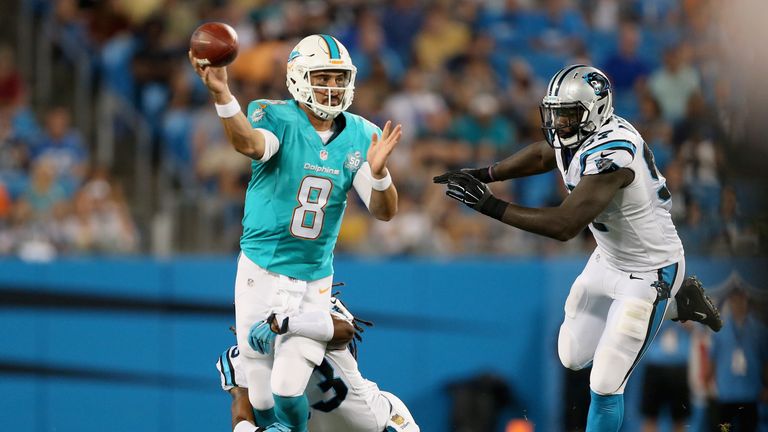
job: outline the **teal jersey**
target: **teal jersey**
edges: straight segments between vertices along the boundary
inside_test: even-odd
[[[253,262],[269,271],[307,281],[316,280],[332,274],[333,252],[346,206],[347,193],[360,166],[364,163],[373,133],[382,134],[380,129],[360,116],[342,112],[345,127],[325,145],[305,114],[294,100],[284,101],[257,100],[249,103],[248,118],[253,127],[269,130],[276,135],[280,143],[279,151],[266,162],[252,161],[252,176],[246,192],[243,232],[240,242],[241,250]]]

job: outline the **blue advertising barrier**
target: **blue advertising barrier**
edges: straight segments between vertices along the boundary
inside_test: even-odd
[[[222,392],[214,365],[218,355],[235,341],[228,327],[233,324],[232,301],[235,261],[234,257],[214,257],[66,259],[43,264],[0,259],[0,429],[20,431],[151,431],[230,431],[229,396]],[[450,404],[447,385],[488,372],[502,378],[511,388],[515,402],[504,416],[530,419],[540,431],[560,431],[562,370],[556,355],[557,332],[569,286],[585,264],[586,257],[570,259],[363,260],[339,256],[336,261],[336,280],[345,282],[342,297],[356,315],[375,322],[375,327],[365,332],[359,362],[363,375],[404,400],[425,432],[449,430]],[[709,284],[719,283],[737,266],[746,276],[757,271],[754,263],[688,259],[688,269]],[[628,408],[628,425],[636,421]]]

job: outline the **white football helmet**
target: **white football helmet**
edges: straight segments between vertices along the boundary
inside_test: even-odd
[[[290,54],[287,65],[287,78],[286,83],[290,93],[297,101],[304,104],[309,108],[319,117],[326,120],[334,118],[351,105],[354,95],[354,84],[356,73],[356,69],[346,48],[335,38],[331,36],[316,34],[304,38],[296,45]],[[344,85],[335,87],[323,86],[312,86],[310,78],[311,73],[320,70],[340,70],[346,72]],[[317,101],[315,94],[317,90],[328,93],[327,104],[322,104]],[[342,91],[340,103],[336,105],[331,105],[331,91]]]
[[[542,120],[542,127],[547,141],[553,148],[577,148],[588,137],[599,129],[613,115],[612,94],[610,83],[606,75],[596,68],[584,65],[572,65],[562,69],[555,74],[549,83],[546,95],[543,99],[540,108]]]

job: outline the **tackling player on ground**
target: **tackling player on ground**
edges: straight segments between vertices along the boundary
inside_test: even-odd
[[[598,244],[585,269],[572,285],[565,307],[565,317],[559,333],[558,351],[562,364],[571,369],[580,369],[592,364],[590,386],[592,395],[586,432],[618,432],[623,418],[623,391],[629,376],[657,333],[665,315],[674,319],[699,321],[718,331],[722,325],[718,312],[694,277],[684,280],[685,266],[683,248],[670,215],[671,197],[664,178],[655,166],[652,152],[632,125],[613,113],[612,92],[608,78],[597,68],[574,64],[559,71],[551,79],[541,105],[542,124],[546,140],[532,144],[507,159],[488,167],[449,172],[434,178],[435,183],[447,184],[447,195],[464,203],[473,209],[517,228],[563,241],[573,238],[589,226]],[[557,208],[527,208],[500,200],[492,195],[485,183],[538,174],[558,169],[569,192],[568,196]]]
[[[332,297],[332,312],[322,318],[333,319],[334,332],[333,337],[328,343],[329,348],[321,364],[314,369],[306,391],[311,410],[308,429],[314,432],[419,432],[419,428],[403,402],[393,394],[381,391],[375,383],[363,378],[359,371],[355,355],[348,345],[354,337],[360,338],[356,331],[355,318],[338,299]],[[259,432],[265,430],[257,426],[248,397],[249,384],[242,371],[240,354],[236,345],[223,352],[217,363],[223,389],[232,395],[232,418],[233,432]],[[269,333],[285,335],[302,330],[292,327],[294,323],[321,318],[309,316],[292,316],[280,323],[271,319]],[[274,338],[264,331],[259,337],[259,343],[271,344]]]
[[[246,117],[229,89],[226,68],[202,67],[190,52],[190,61],[213,97],[227,137],[236,150],[252,159],[252,176],[246,191],[241,250],[235,284],[236,330],[247,382],[272,384],[250,386],[249,397],[258,417],[276,422],[270,430],[305,432],[308,407],[304,390],[311,373],[323,360],[326,343],[296,334],[278,339],[274,351],[249,344],[250,328],[273,314],[287,316],[312,311],[326,313],[331,293],[333,253],[346,203],[348,189],[354,187],[373,216],[382,220],[390,220],[397,211],[397,193],[385,165],[401,134],[400,125],[394,127],[388,122],[383,131],[362,117],[345,112],[352,102],[356,69],[345,47],[329,35],[311,35],[299,42],[287,60],[287,86],[294,100],[257,100],[249,103]],[[331,326],[314,330],[330,334]]]

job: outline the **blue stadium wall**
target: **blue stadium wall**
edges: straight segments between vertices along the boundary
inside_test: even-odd
[[[221,391],[214,363],[218,355],[235,341],[228,328],[233,323],[232,298],[235,263],[234,257],[210,257],[98,259],[67,259],[41,265],[14,260],[0,260],[0,430],[41,432],[46,431],[178,432],[230,430],[229,396]],[[358,316],[374,321],[376,326],[365,333],[359,361],[363,375],[403,398],[425,432],[449,430],[450,402],[447,385],[484,373],[492,373],[507,381],[517,402],[504,415],[532,420],[540,431],[560,431],[562,370],[556,356],[556,337],[568,288],[583,266],[587,258],[542,260],[358,260],[341,257],[336,260],[336,280],[345,282],[343,298]],[[688,259],[688,270],[712,285],[721,282],[738,266],[744,274],[754,274],[754,263]],[[637,421],[629,406],[628,427]]]

